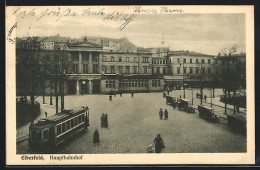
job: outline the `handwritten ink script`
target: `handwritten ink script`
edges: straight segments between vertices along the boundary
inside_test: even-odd
[[[10,29],[8,32],[7,38],[9,42],[11,42],[13,45],[15,43],[15,39],[11,38],[12,36],[13,31],[16,27],[17,29],[17,21]]]
[[[37,22],[38,21],[39,21],[46,17],[55,17],[55,22],[57,22],[64,17],[90,16],[94,16],[99,17],[104,20],[108,20],[116,22],[120,23],[119,24],[119,29],[122,30],[128,25],[132,22],[133,22],[136,17],[138,17],[138,14],[165,14],[178,13],[182,13],[185,11],[182,9],[175,9],[167,7],[155,8],[144,8],[140,6],[136,6],[138,7],[133,7],[133,9],[132,13],[126,14],[124,12],[116,11],[111,12],[107,13],[105,8],[98,9],[94,9],[90,7],[80,11],[75,11],[75,9],[58,7],[55,10],[47,8],[40,10],[36,8],[34,8],[30,10],[23,10],[22,7],[17,7],[13,12],[13,14],[22,18],[31,17],[35,17]],[[17,28],[17,21],[10,29],[8,35],[8,40],[14,44],[15,40],[11,38],[12,33],[15,28]]]
[[[137,15],[135,14],[125,14],[114,11],[113,13],[107,15],[102,19],[106,20],[119,21],[123,21],[123,23],[121,24],[119,29],[121,30],[125,28]]]
[[[163,14],[178,13],[182,13],[185,11],[182,9],[175,9],[167,7],[161,7],[159,11],[159,9],[151,8],[143,8],[139,6],[138,7],[134,7],[133,12],[133,13],[142,14]]]

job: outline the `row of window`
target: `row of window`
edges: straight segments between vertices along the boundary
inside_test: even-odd
[[[102,58],[102,62],[122,62],[123,61],[121,56],[118,57],[118,60],[115,60],[117,59],[113,56],[107,57],[109,56],[103,56]],[[141,62],[145,63],[149,63],[149,57],[143,57],[143,61]],[[132,62],[138,62],[137,57],[133,57]],[[130,62],[130,58],[128,57],[127,56],[125,62]]]
[[[152,87],[160,87],[161,83],[160,85],[160,80],[152,80]]]
[[[137,79],[139,80],[135,80],[131,79],[133,80],[121,80],[119,81],[119,85],[120,89],[122,87],[147,87],[147,80]]]
[[[168,60],[166,59],[153,59],[152,62],[152,64],[168,64]]]
[[[109,80],[107,81],[106,82],[106,88],[115,88],[115,80]]]
[[[183,58],[183,62],[181,62],[181,59],[179,58],[177,58],[177,63],[183,63],[187,63],[186,58]],[[205,64],[205,59],[201,59],[201,64]],[[191,59],[190,58],[189,63],[193,63],[193,59]],[[208,59],[208,64],[212,63],[211,62],[211,59]],[[199,64],[199,59],[196,59],[196,63]]]
[[[200,70],[201,72],[201,74],[205,74],[206,73],[205,70],[206,70],[205,67],[201,67],[201,69],[198,67],[196,67],[195,70],[195,74],[200,74]],[[194,74],[193,71],[193,67],[189,67],[189,74]],[[180,67],[177,67],[177,74],[181,74],[180,71],[181,70]],[[207,69],[207,73],[210,74],[211,74],[211,69],[209,66]],[[183,73],[186,74],[187,73],[187,69],[185,66],[183,69]]]
[[[160,67],[155,67],[157,68],[152,67],[152,74],[160,74],[161,72],[160,71]],[[166,68],[162,68],[162,74],[166,74],[167,72],[166,73]]]
[[[74,118],[64,122],[61,124],[57,125],[57,135],[59,135],[65,132],[83,122],[84,122],[84,115],[82,115],[84,114],[80,115]]]
[[[115,66],[110,66],[110,70],[108,72],[108,67],[106,66],[102,66],[102,72],[105,73],[109,73],[114,74],[116,73],[115,68]],[[119,74],[123,74],[123,66],[118,66],[118,72]],[[125,66],[125,72],[126,74],[130,74],[130,66]],[[138,72],[138,68],[137,66],[133,66],[133,74],[137,74]],[[144,67],[144,74],[147,74],[147,67]]]
[[[129,80],[119,80],[119,88],[126,87],[147,87],[147,80],[141,79],[131,79]],[[115,88],[115,80],[107,80],[106,83],[106,88]],[[152,80],[152,87],[160,87],[161,85],[160,80]]]

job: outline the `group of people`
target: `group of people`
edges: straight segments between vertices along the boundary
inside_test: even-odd
[[[200,95],[197,91],[196,96],[198,98],[202,97],[201,94]],[[204,95],[204,100],[207,101],[207,95]]]
[[[163,112],[162,108],[161,109],[160,107],[159,116],[162,121],[163,116]],[[164,119],[168,119],[168,113],[167,109],[165,109],[164,114]]]
[[[108,114],[103,113],[101,117],[101,127],[104,128],[108,128]]]

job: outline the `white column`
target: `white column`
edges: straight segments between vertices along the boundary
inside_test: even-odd
[[[93,68],[92,57],[92,53],[90,51],[89,56],[89,65],[88,69],[90,70],[88,70],[91,75],[93,72]]]
[[[78,70],[79,68],[78,73],[83,73],[82,65],[83,67],[82,60],[82,55],[80,50],[79,53],[79,65]]]
[[[76,90],[76,94],[79,95],[80,93],[79,81],[77,79]]]
[[[93,87],[92,80],[89,80],[89,94],[92,94],[93,92]]]

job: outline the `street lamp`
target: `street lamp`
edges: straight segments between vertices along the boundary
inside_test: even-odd
[[[183,58],[183,63],[180,63],[180,68],[182,64],[183,70],[183,75],[182,73],[183,81],[183,85],[184,95],[183,95],[185,99],[185,90],[184,77],[184,60]]]
[[[184,90],[184,99],[185,97],[185,86],[187,85],[186,82],[183,86]]]
[[[211,90],[211,109],[212,107],[212,88]]]
[[[192,92],[192,106],[193,104],[193,88],[191,88]]]

